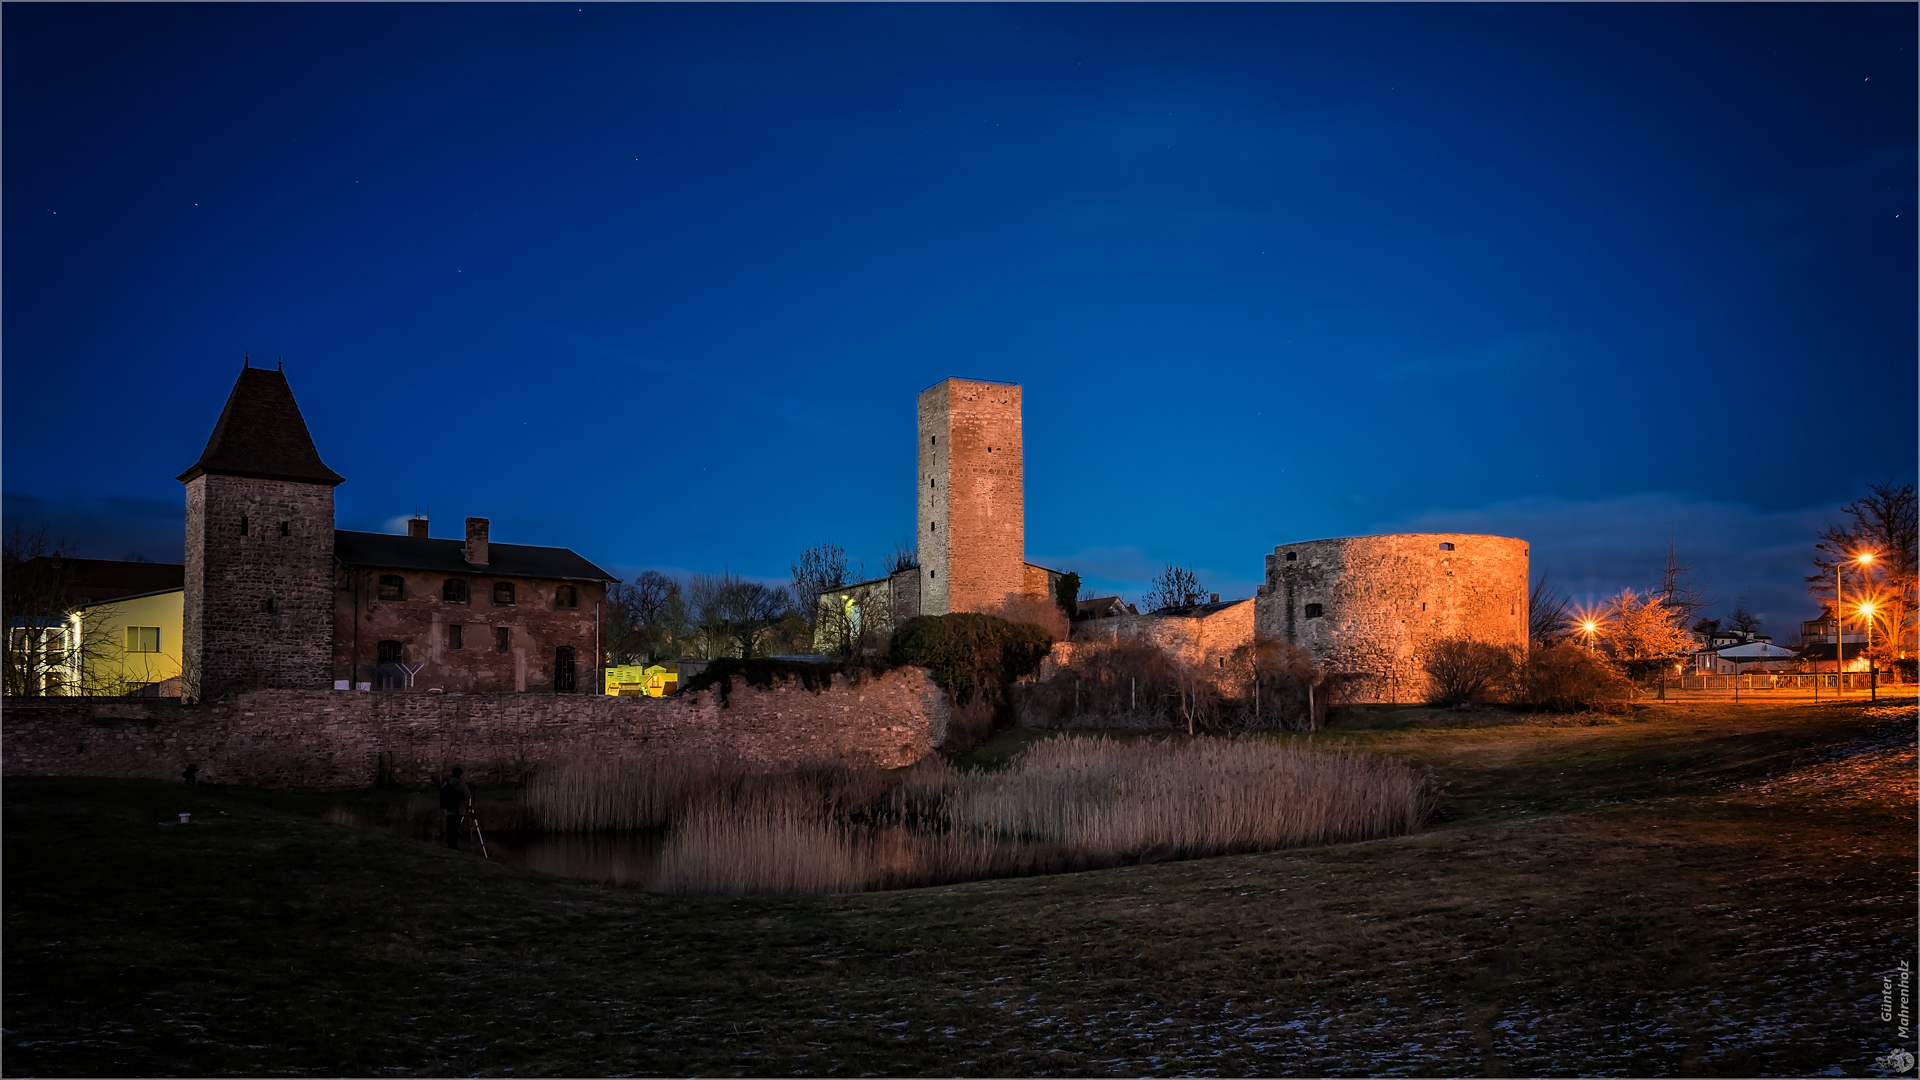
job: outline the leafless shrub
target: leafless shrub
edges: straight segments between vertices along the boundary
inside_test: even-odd
[[[1428,653],[1424,667],[1431,681],[1432,705],[1447,706],[1502,700],[1511,692],[1520,662],[1513,649],[1463,638],[1438,641]]]
[[[1077,644],[1073,662],[1043,681],[1015,687],[1015,711],[1021,723],[1033,727],[1094,726],[1146,729],[1168,728],[1180,714],[1181,672],[1173,658],[1153,644],[1129,637],[1106,643]]]
[[[1612,708],[1629,698],[1631,683],[1616,667],[1594,651],[1574,644],[1561,644],[1533,649],[1525,667],[1523,696],[1528,706],[1548,712],[1569,712]]]

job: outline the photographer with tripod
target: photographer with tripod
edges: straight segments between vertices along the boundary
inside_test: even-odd
[[[470,810],[472,801],[472,790],[463,778],[463,768],[454,767],[449,778],[439,786],[440,804],[444,819],[446,845],[451,848],[458,849],[461,829],[464,819]]]

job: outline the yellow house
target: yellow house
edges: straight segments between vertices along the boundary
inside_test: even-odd
[[[641,666],[631,665],[607,667],[605,693],[614,696],[642,696],[661,697],[674,691],[678,675],[672,670],[662,665]]]
[[[122,597],[81,608],[76,614],[80,638],[89,644],[84,654],[85,669],[79,679],[93,693],[177,696],[182,664],[182,637],[184,618],[184,589],[171,589],[150,594]]]

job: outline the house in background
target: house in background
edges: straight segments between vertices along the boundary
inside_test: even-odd
[[[1823,605],[1821,616],[1801,623],[1801,647],[1798,655],[1815,670],[1836,670],[1836,658],[1844,670],[1864,672],[1869,669],[1866,628],[1858,622],[1850,622],[1845,626],[1843,635],[1837,635],[1831,605]]]
[[[103,560],[41,556],[20,566],[8,586],[45,594],[42,605],[61,608],[62,614],[41,613],[39,618],[16,618],[9,637],[10,663],[24,685],[12,689],[53,696],[80,694],[178,696],[181,669],[184,565],[136,560]]]

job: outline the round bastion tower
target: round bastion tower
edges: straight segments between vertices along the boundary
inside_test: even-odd
[[[1529,544],[1522,540],[1488,535],[1419,533],[1325,539],[1278,546],[1266,559],[1265,581],[1256,596],[1255,632],[1306,648],[1322,666],[1345,677],[1343,696],[1355,701],[1416,702],[1427,698],[1425,661],[1434,642],[1460,637],[1524,650],[1528,643]]]

